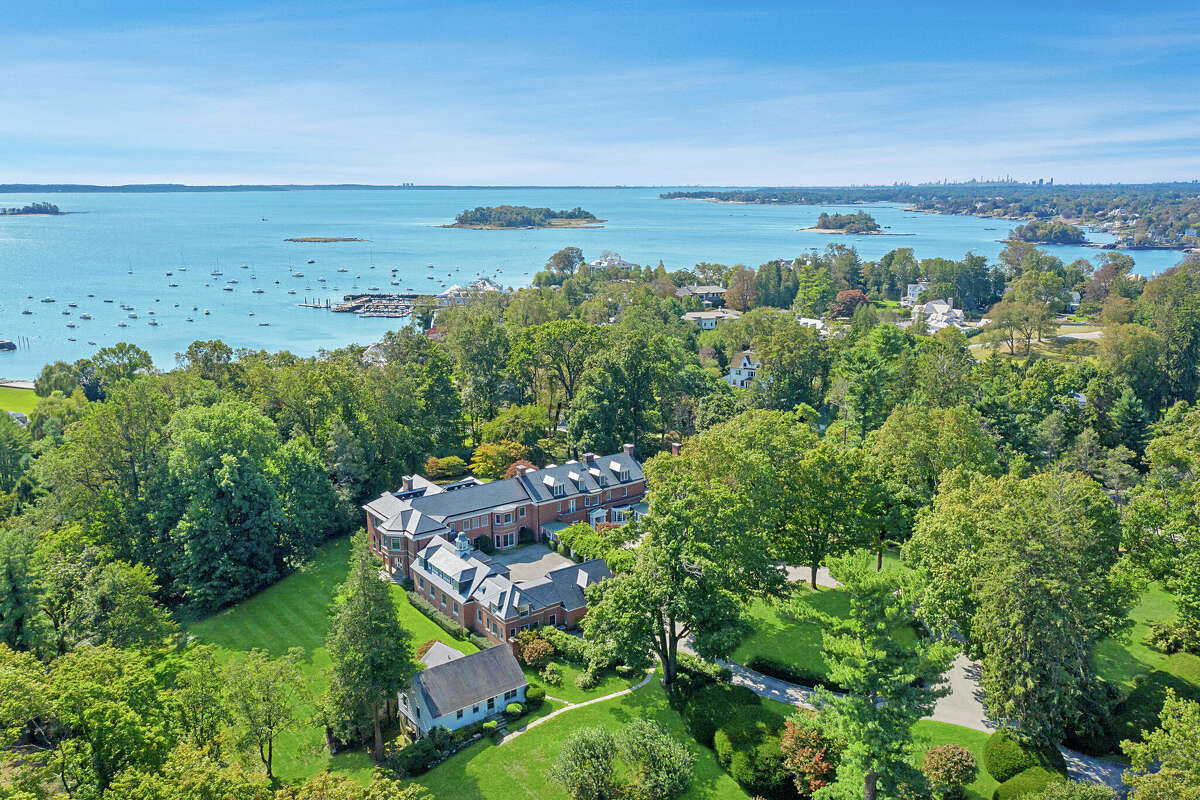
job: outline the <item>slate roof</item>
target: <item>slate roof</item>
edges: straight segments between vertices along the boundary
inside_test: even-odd
[[[434,715],[439,717],[527,685],[526,680],[516,659],[507,646],[496,646],[491,648],[428,668],[417,674],[413,679],[414,687],[422,694],[426,705]]]
[[[532,471],[514,479],[521,481],[530,498],[539,503],[568,498],[586,493],[597,494],[608,489],[644,479],[641,465],[633,457],[622,452],[608,456],[597,456],[593,462],[582,461],[554,466]],[[552,484],[546,482],[547,477],[564,484],[566,493],[557,496],[553,494]],[[618,480],[621,468],[630,474],[627,481]],[[618,470],[611,469],[614,464],[618,465]],[[600,481],[601,477],[607,480],[603,485]]]
[[[450,516],[467,515],[499,506],[526,501],[527,496],[515,479],[505,479],[465,487],[446,492],[425,495],[409,501],[413,508],[425,514],[443,521]]]
[[[435,641],[426,653],[419,659],[419,663],[426,667],[433,667],[464,657],[463,653],[439,641]]]

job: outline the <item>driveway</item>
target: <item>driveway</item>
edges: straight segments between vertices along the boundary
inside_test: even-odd
[[[491,557],[494,564],[508,566],[511,581],[518,583],[537,579],[556,569],[573,565],[574,561],[553,551],[541,544],[533,544],[502,553],[495,553]]]

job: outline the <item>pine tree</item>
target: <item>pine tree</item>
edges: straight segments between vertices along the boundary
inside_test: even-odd
[[[328,724],[345,740],[361,739],[368,729],[373,731],[375,760],[381,760],[383,747],[379,716],[382,709],[409,680],[416,670],[408,632],[401,625],[388,585],[380,579],[378,564],[368,549],[363,535],[355,538],[351,561],[351,573],[339,591],[340,600],[336,608],[326,640],[326,647],[331,657],[330,684],[324,705]]]
[[[1112,412],[1114,431],[1118,443],[1127,447],[1135,453],[1140,454],[1144,451],[1148,423],[1144,404],[1131,388],[1126,387],[1115,403]]]

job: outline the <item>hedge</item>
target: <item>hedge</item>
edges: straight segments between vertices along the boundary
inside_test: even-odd
[[[795,789],[791,776],[784,768],[780,746],[784,725],[783,717],[761,706],[751,706],[734,710],[714,733],[713,744],[719,763],[748,793],[772,800],[795,797]]]
[[[536,686],[530,686],[526,691],[526,709],[532,711],[541,707],[545,700],[546,692],[544,688]]]
[[[589,662],[590,653],[588,643],[581,638],[549,626],[543,626],[540,630],[541,635],[553,645],[557,656],[568,662],[578,664],[585,664]]]
[[[1002,728],[988,737],[984,750],[984,760],[987,771],[996,780],[1002,784],[1021,773],[1035,767],[1048,768],[1064,775],[1067,771],[1065,760],[1056,747],[1037,747],[1024,741],[1010,728]]]
[[[411,604],[456,639],[463,640],[468,638],[469,632],[461,625],[440,611],[424,597],[413,591],[406,591],[406,596]]]
[[[809,687],[822,687],[835,692],[846,692],[845,687],[816,672],[780,662],[766,657],[755,655],[746,662],[747,667],[768,676],[791,683]]]
[[[993,791],[992,800],[1010,800],[1042,791],[1051,782],[1065,782],[1066,778],[1057,772],[1036,765],[1023,771],[1003,782]]]
[[[688,701],[683,713],[685,729],[699,743],[707,747],[713,747],[716,730],[736,711],[749,706],[761,705],[761,698],[748,688],[721,683],[713,683],[700,688]]]

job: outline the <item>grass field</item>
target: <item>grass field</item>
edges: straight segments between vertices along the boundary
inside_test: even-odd
[[[1156,584],[1151,584],[1131,613],[1135,625],[1123,640],[1109,639],[1100,645],[1097,656],[1099,674],[1120,688],[1127,698],[1117,709],[1119,738],[1139,738],[1141,731],[1156,727],[1158,715],[1167,689],[1174,688],[1179,695],[1200,701],[1200,656],[1188,653],[1164,654],[1147,647],[1145,640],[1152,624],[1173,618],[1176,610],[1174,601],[1169,594]]]
[[[734,652],[731,660],[744,665],[751,657],[758,656],[768,658],[823,675],[829,672],[822,653],[822,626],[816,622],[799,619],[793,610],[796,605],[809,607],[823,614],[835,617],[845,617],[849,612],[849,597],[842,589],[819,587],[814,591],[805,584],[796,585],[796,594],[790,599],[771,601],[754,600],[747,612],[753,631]],[[899,557],[894,551],[885,551],[884,570],[900,568]],[[910,628],[899,628],[896,635],[906,642],[912,642],[915,636]]]
[[[325,544],[304,568],[262,592],[230,608],[188,626],[189,633],[198,641],[217,645],[221,659],[230,659],[257,647],[279,657],[292,647],[299,647],[307,654],[303,664],[306,694],[315,699],[325,690],[324,672],[331,662],[324,646],[330,610],[338,586],[345,578],[349,570],[350,539],[344,538]],[[324,747],[323,730],[305,724],[299,731],[283,736],[276,744],[274,772],[283,779],[305,777],[326,768],[346,772],[363,781],[369,779],[372,764],[366,752],[350,751],[332,757]],[[402,625],[411,633],[414,647],[430,639],[440,640],[467,654],[478,650],[470,642],[456,640],[411,605],[398,585],[391,587]],[[304,721],[314,711],[311,701],[298,709],[298,717]]]
[[[0,410],[21,412],[29,415],[37,405],[40,399],[33,390],[0,385]]]
[[[695,800],[744,800],[748,796],[720,767],[712,751],[692,741],[684,731],[679,715],[670,708],[658,680],[652,679],[646,686],[631,694],[606,702],[568,711],[546,723],[499,745],[481,742],[454,756],[415,781],[431,790],[436,798],[454,798],[458,800],[504,800],[522,798],[556,800],[567,797],[562,789],[547,778],[547,771],[556,758],[565,735],[580,727],[602,726],[615,732],[632,719],[642,717],[655,719],[676,738],[687,743],[697,756],[691,790],[683,797]]]

